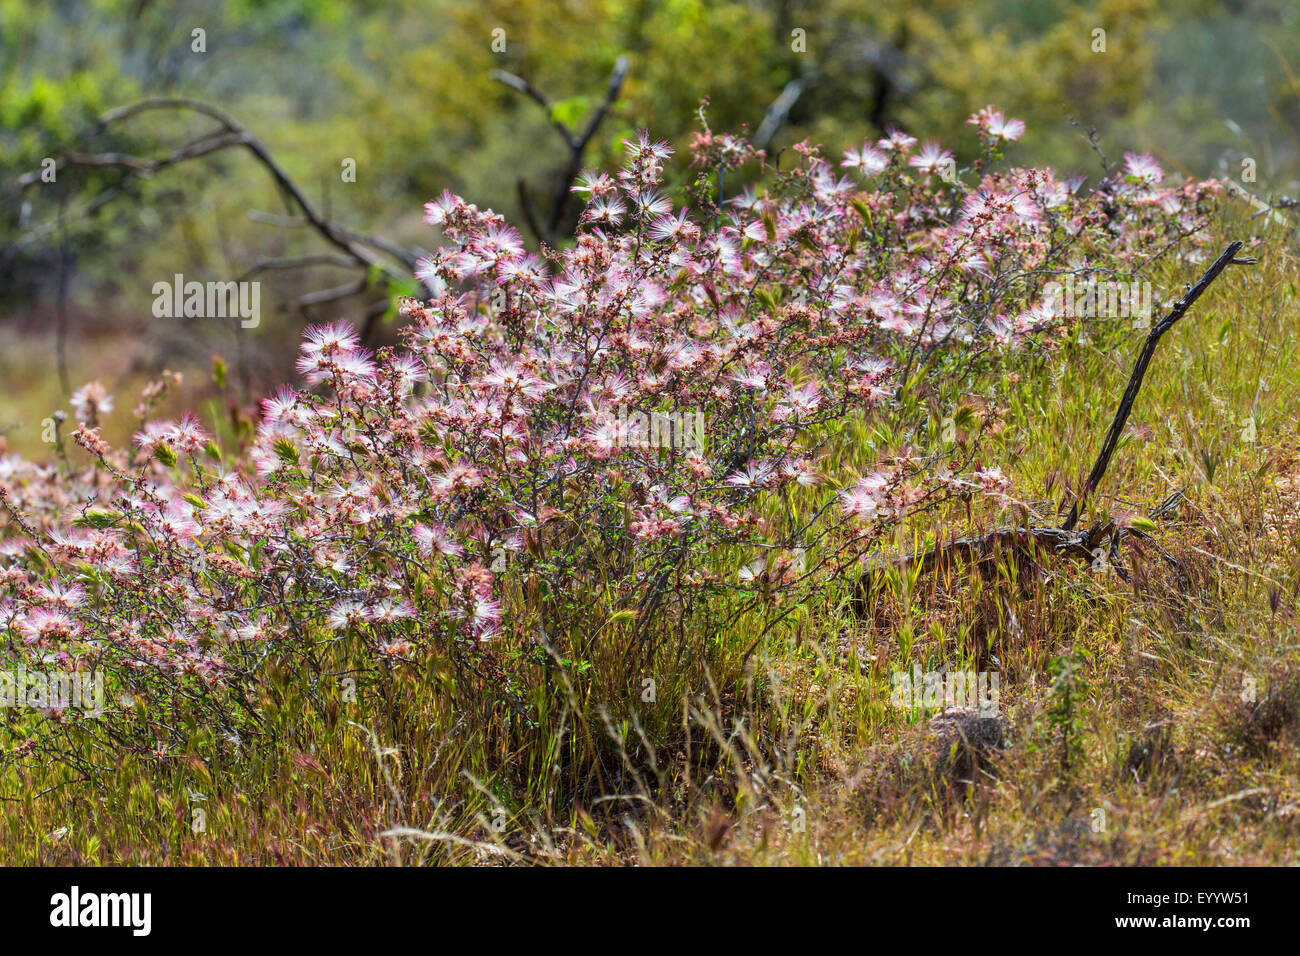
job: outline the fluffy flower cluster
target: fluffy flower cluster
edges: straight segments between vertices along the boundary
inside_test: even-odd
[[[77,393],[78,441],[95,459],[84,471],[0,459],[0,631],[11,655],[109,669],[130,692],[221,693],[253,679],[267,657],[349,639],[378,660],[436,652],[499,674],[498,636],[595,631],[615,615],[643,639],[676,624],[716,593],[762,596],[844,572],[896,521],[942,494],[999,493],[1007,482],[995,467],[937,476],[908,456],[877,462],[860,478],[839,459],[846,424],[886,412],[898,391],[924,375],[955,374],[1054,344],[1074,320],[1035,298],[1046,276],[1082,267],[1137,271],[1148,256],[1200,231],[1214,183],[1168,184],[1150,157],[1129,157],[1124,171],[1088,192],[1045,169],[992,170],[987,158],[954,175],[950,152],[897,132],[848,152],[837,168],[806,143],[776,172],[745,141],[704,131],[695,142],[696,204],[680,209],[662,192],[669,147],[642,135],[627,144],[627,163],[617,174],[587,173],[576,188],[588,201],[573,244],[534,255],[503,218],[447,193],[425,209],[445,243],[420,272],[436,299],[402,302],[404,346],[372,354],[344,324],[307,329],[297,365],[306,387],[281,389],[262,403],[260,422],[248,446],[224,457],[197,420],[142,421],[133,450],[110,450],[95,425],[112,400],[96,385]],[[971,117],[990,153],[1024,129],[991,107]],[[752,185],[718,204],[708,189],[724,170]],[[675,422],[663,429],[629,439],[627,422]]]

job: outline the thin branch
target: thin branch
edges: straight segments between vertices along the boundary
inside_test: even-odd
[[[549,121],[563,139],[570,152],[566,167],[558,182],[547,230],[539,229],[532,214],[531,204],[526,201],[526,186],[519,184],[520,199],[529,225],[539,242],[557,233],[563,221],[573,183],[581,172],[583,155],[589,143],[616,102],[629,68],[627,56],[618,56],[603,98],[588,122],[580,133],[571,129],[554,115],[554,108],[549,98],[526,79],[502,70],[493,70],[490,76],[531,99],[546,111]]]
[[[1179,321],[1209,286],[1227,266],[1234,263],[1236,255],[1243,246],[1243,241],[1234,241],[1227,246],[1223,252],[1192,287],[1176,302],[1170,311],[1151,331],[1139,356],[1109,431],[1092,469],[1062,528],[1067,531],[1073,529],[1078,520],[1081,509],[1095,490],[1104,475],[1137,398],[1146,372],[1161,337]],[[1249,264],[1249,260],[1241,260],[1240,264]]]
[[[117,196],[134,180],[146,178],[177,163],[243,144],[243,138],[237,133],[221,132],[206,135],[179,147],[166,156],[150,159],[117,153],[97,154],[68,153],[55,162],[55,171],[72,166],[96,166],[124,168],[128,170],[121,180],[107,187],[80,208],[62,218],[64,222],[86,218]],[[20,248],[41,240],[60,227],[60,218],[56,217],[30,230],[14,242]],[[29,173],[19,179],[20,183],[39,173]]]
[[[364,292],[368,285],[367,280],[363,278],[337,287],[317,291],[303,295],[296,300],[293,307],[297,311],[301,311],[308,307],[324,304]]]
[[[768,108],[753,138],[753,144],[756,149],[766,149],[772,138],[785,123],[796,102],[805,91],[817,81],[815,75],[810,74],[793,79],[788,82],[777,97]]]
[[[159,158],[149,158],[114,152],[94,153],[69,151],[56,161],[56,169],[74,166],[121,168],[128,171],[123,179],[105,189],[75,213],[74,218],[89,215],[120,194],[128,182],[140,178],[147,178],[170,166],[232,147],[244,147],[265,168],[290,205],[300,210],[303,221],[356,265],[370,271],[375,269],[390,278],[405,280],[410,276],[398,272],[370,250],[378,250],[396,259],[413,275],[418,265],[418,255],[384,239],[361,234],[336,224],[316,206],[276,160],[261,141],[224,111],[203,101],[180,97],[147,99],[104,113],[87,136],[88,141],[94,141],[112,125],[150,111],[177,110],[194,112],[214,120],[220,128],[188,143]],[[19,240],[20,246],[41,238],[68,218],[61,215],[58,220],[37,228]],[[20,176],[16,183],[20,189],[40,181],[40,170]],[[336,290],[325,290],[326,301]]]
[[[1296,201],[1283,196],[1273,205],[1266,203],[1235,182],[1230,179],[1224,179],[1225,190],[1235,197],[1244,200],[1256,211],[1252,219],[1265,215],[1271,223],[1286,226],[1290,225],[1287,219],[1276,211],[1276,208],[1289,209],[1296,207]]]
[[[386,253],[403,264],[413,273],[418,269],[421,259],[430,257],[431,253],[422,247],[416,246],[405,248],[385,238],[366,234],[344,226],[337,226],[338,230],[355,242]],[[247,215],[251,221],[280,228],[309,228],[312,224],[302,216],[284,216],[251,209]]]
[[[544,242],[554,245],[550,237],[543,232],[536,219],[526,182],[523,178],[518,178],[517,185],[518,197],[525,222],[532,234],[539,244]]]
[[[524,78],[503,70],[493,69],[490,74],[492,78],[534,100],[546,113],[552,125],[570,149],[574,149],[577,141],[574,133],[554,115],[553,105],[545,95]]]
[[[245,281],[262,272],[295,269],[326,265],[348,268],[355,267],[355,262],[348,257],[337,254],[322,253],[322,254],[281,257],[261,260],[250,267],[241,274],[237,281]]]
[[[571,192],[571,186],[581,172],[583,155],[588,144],[615,103],[627,74],[629,64],[626,56],[620,56],[616,62],[603,100],[582,134],[573,143],[569,164],[558,186],[549,228],[553,235],[560,228]]]
[[[1255,259],[1236,257],[1244,243],[1234,240],[1152,330],[1143,347],[1102,448],[1083,489],[1061,528],[1025,527],[995,529],[983,535],[955,540],[887,560],[889,566],[901,573],[930,574],[949,571],[959,564],[986,568],[1001,552],[1031,557],[1039,553],[1088,561],[1096,559],[1096,549],[1109,541],[1109,564],[1127,581],[1127,575],[1117,562],[1120,542],[1126,536],[1138,537],[1153,547],[1176,569],[1180,563],[1139,530],[1109,521],[1097,523],[1086,530],[1075,530],[1080,511],[1103,477],[1127,421],[1160,338],[1181,319],[1227,265],[1251,265]],[[883,581],[883,567],[866,571],[860,576],[853,604],[855,613],[863,618]],[[1151,511],[1151,518],[1163,517],[1175,508],[1184,495],[1181,489]]]
[[[585,129],[575,144],[575,149],[581,152],[592,138],[616,101],[629,69],[629,62],[626,56],[619,56],[612,71],[610,80],[607,86],[605,97]]]
[[[363,341],[370,341],[379,321],[388,311],[390,304],[387,298],[378,300],[366,310],[361,336]]]

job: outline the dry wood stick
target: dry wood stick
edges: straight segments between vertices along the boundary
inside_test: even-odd
[[[1240,241],[1234,241],[1227,246],[1223,252],[1192,287],[1176,302],[1170,311],[1151,331],[1138,358],[1112,424],[1092,469],[1062,528],[1067,531],[1072,530],[1079,518],[1081,508],[1098,485],[1104,475],[1136,400],[1146,372],[1161,337],[1176,324],[1222,271],[1232,262],[1244,244]],[[1241,260],[1239,264],[1249,264],[1252,260]]]
[[[1091,472],[1067,519],[1060,528],[1000,528],[977,537],[956,540],[893,559],[888,563],[901,571],[920,565],[921,574],[932,573],[956,561],[979,564],[991,559],[1000,548],[1021,549],[1036,545],[1040,551],[1087,560],[1101,541],[1110,535],[1113,553],[1120,539],[1112,522],[1097,526],[1085,532],[1074,531],[1081,509],[1104,475],[1127,421],[1160,338],[1180,320],[1220,273],[1230,264],[1249,265],[1255,259],[1235,257],[1244,244],[1234,240],[1150,332],[1131,375],[1115,417]],[[859,580],[859,602],[872,590],[873,572],[868,570]],[[1153,516],[1161,513],[1180,498],[1180,491],[1154,511]],[[1162,549],[1162,556],[1171,559]],[[1119,529],[1123,533],[1133,529]]]

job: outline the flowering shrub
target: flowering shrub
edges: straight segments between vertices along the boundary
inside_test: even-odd
[[[318,681],[321,649],[345,643],[376,667],[434,656],[493,679],[507,696],[514,677],[506,647],[559,656],[594,639],[627,641],[629,655],[653,655],[688,619],[718,606],[786,607],[851,570],[902,519],[951,495],[1002,492],[1008,480],[969,443],[960,459],[902,454],[852,469],[855,427],[890,415],[934,387],[1055,347],[1075,322],[1038,297],[1051,276],[1078,269],[1136,273],[1149,258],[1199,235],[1215,183],[1168,184],[1150,157],[1128,157],[1125,169],[1088,192],[1044,169],[992,169],[1024,126],[990,107],[972,117],[984,150],[972,168],[958,171],[946,150],[897,132],[847,153],[838,168],[805,142],[779,170],[742,140],[705,129],[695,138],[689,208],[676,207],[661,191],[668,147],[640,135],[619,173],[584,175],[585,224],[571,247],[534,256],[501,217],[447,193],[425,208],[446,242],[420,274],[437,298],[402,302],[404,346],[373,354],[342,324],[307,329],[298,363],[306,388],[283,388],[265,401],[249,445],[225,455],[196,419],[150,420],[164,382],[145,394],[133,450],[111,449],[99,433],[98,415],[112,399],[97,385],[78,391],[76,441],[93,459],[84,467],[1,460],[0,628],[9,658],[108,672],[115,696],[199,703],[228,737],[253,715],[256,683],[270,660],[306,662]],[[181,732],[159,706],[121,732],[120,745],[165,753]],[[712,186],[747,176],[749,188],[718,203]]]

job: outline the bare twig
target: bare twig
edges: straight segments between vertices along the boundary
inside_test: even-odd
[[[308,307],[324,304],[364,292],[368,284],[364,278],[332,288],[320,290],[300,296],[294,303],[294,309],[300,311]]]
[[[262,272],[305,268],[315,266],[329,265],[344,268],[356,265],[350,258],[340,255],[326,253],[265,259],[256,263],[240,275],[238,281],[245,281]]]
[[[766,149],[772,138],[785,123],[795,104],[803,93],[817,81],[813,73],[790,80],[766,111],[764,117],[756,131],[752,141],[756,149]]]
[[[127,172],[121,180],[107,187],[80,208],[64,217],[64,221],[86,218],[123,192],[126,186],[138,179],[146,179],[158,172],[178,163],[242,144],[243,140],[237,133],[219,132],[200,137],[161,157],[150,159],[118,153],[93,154],[69,153],[55,161],[55,170],[71,166],[116,167],[126,168]],[[43,239],[59,227],[59,218],[55,218],[30,230],[15,241],[15,245],[20,248]],[[18,178],[19,186],[29,185],[39,173],[30,173]]]
[[[1166,561],[1179,568],[1178,562],[1140,530],[1116,525],[1113,521],[1099,522],[1087,530],[1075,531],[1080,511],[1103,477],[1127,421],[1160,338],[1180,320],[1220,273],[1231,264],[1248,265],[1256,260],[1236,257],[1244,243],[1234,240],[1151,331],[1140,354],[1109,431],[1092,470],[1066,521],[1058,528],[1023,527],[996,529],[981,536],[961,539],[890,559],[886,565],[865,572],[859,579],[853,607],[860,618],[865,616],[869,603],[883,583],[883,572],[887,566],[900,572],[921,574],[944,573],[961,564],[985,568],[1002,553],[1033,561],[1038,554],[1096,561],[1098,549],[1107,544],[1108,563],[1127,581],[1127,574],[1117,562],[1121,540],[1130,535],[1150,543]],[[1151,511],[1152,518],[1166,516],[1183,498],[1181,489]]]
[[[521,178],[517,180],[517,192],[524,220],[530,231],[539,244],[545,242],[554,246],[553,238],[544,233],[537,221],[525,179]]]
[[[1279,208],[1284,209],[1296,208],[1296,201],[1284,196],[1279,198],[1274,204],[1270,205],[1252,194],[1243,187],[1230,179],[1224,179],[1225,190],[1235,197],[1244,200],[1256,211],[1252,219],[1261,216],[1266,216],[1271,223],[1286,226],[1290,225],[1287,219],[1274,210]]]
[[[215,121],[219,127],[159,157],[143,157],[125,153],[68,151],[55,160],[55,170],[71,167],[100,167],[125,169],[124,177],[101,191],[82,207],[35,228],[17,240],[18,247],[40,240],[73,219],[84,218],[119,196],[131,181],[148,178],[179,163],[235,147],[243,147],[265,168],[291,207],[301,212],[300,217],[285,217],[294,224],[309,226],[343,255],[328,260],[328,264],[360,268],[366,271],[358,284],[364,288],[376,273],[390,281],[408,282],[418,268],[419,254],[384,238],[367,235],[335,223],[298,186],[260,140],[221,109],[203,101],[181,97],[163,97],[144,100],[104,113],[83,140],[92,142],[113,125],[148,112],[172,110],[196,113]],[[273,260],[257,264],[247,274],[270,268],[293,268],[304,265],[326,264],[322,257],[305,256],[294,259]],[[338,297],[338,288],[303,298],[297,305],[314,304]],[[33,171],[17,178],[15,184],[19,192],[41,180],[41,171]],[[380,252],[402,265],[400,270],[375,253]]]
[[[1178,322],[1209,286],[1228,265],[1234,263],[1236,255],[1244,244],[1240,241],[1234,241],[1227,246],[1223,252],[1192,287],[1176,302],[1170,311],[1150,332],[1135,366],[1109,431],[1092,469],[1062,528],[1067,531],[1073,529],[1078,520],[1080,512],[1104,475],[1137,398],[1146,372],[1161,337]]]
[[[572,129],[555,115],[553,105],[547,96],[526,79],[502,70],[493,70],[491,74],[494,79],[530,98],[546,111],[548,119],[564,141],[569,151],[566,167],[558,182],[546,233],[537,228],[531,207],[527,200],[526,186],[521,183],[519,189],[525,216],[539,241],[546,240],[556,234],[564,220],[572,185],[582,170],[582,161],[585,150],[616,101],[628,71],[629,64],[626,56],[620,56],[615,64],[603,99],[582,131]]]
[[[416,271],[422,258],[427,258],[431,255],[427,249],[417,246],[408,249],[382,237],[362,233],[343,226],[335,226],[339,231],[355,242],[366,245],[388,254],[398,261],[403,262],[412,273]],[[252,221],[281,228],[310,228],[312,224],[305,218],[298,216],[284,216],[251,209],[247,215]]]
[[[495,69],[489,74],[495,79],[535,101],[546,113],[552,125],[570,149],[575,148],[576,136],[572,130],[555,116],[553,105],[547,97],[527,80],[504,70]]]

